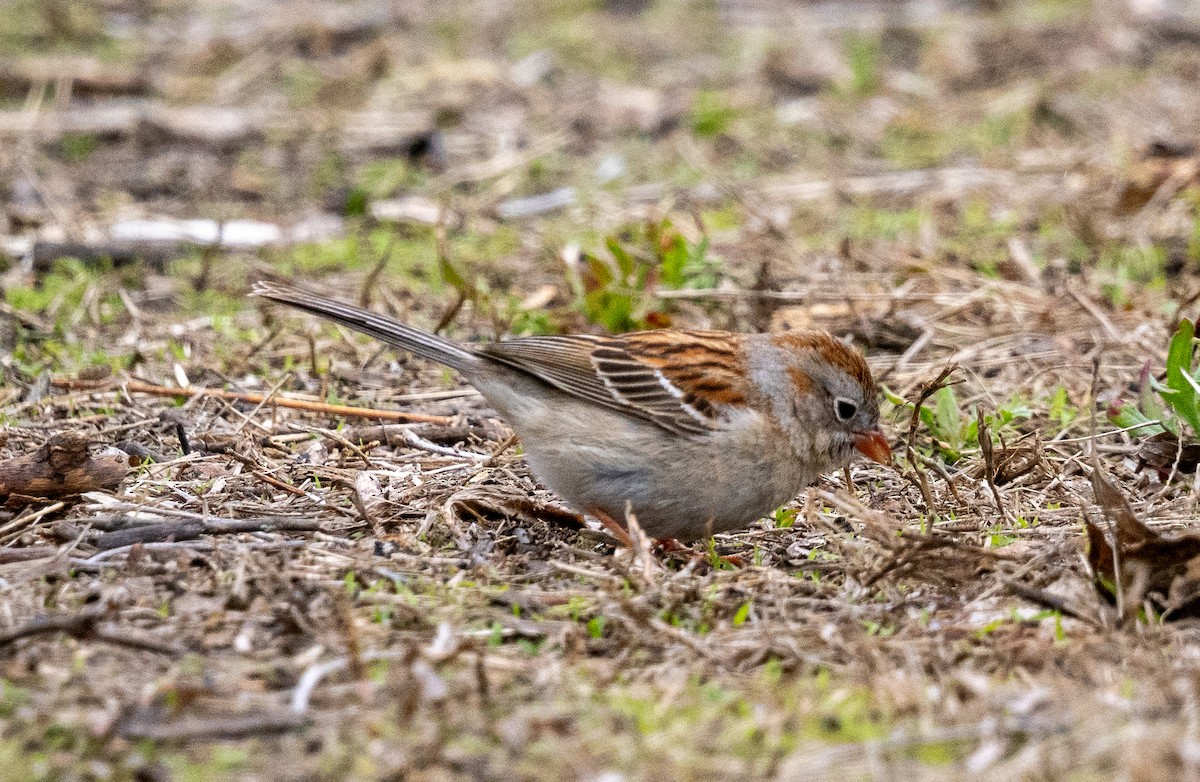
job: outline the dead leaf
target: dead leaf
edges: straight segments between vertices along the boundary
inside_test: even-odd
[[[1095,578],[1098,591],[1108,600],[1118,600],[1125,621],[1134,616],[1147,600],[1160,615],[1171,619],[1200,616],[1200,535],[1162,535],[1140,521],[1129,502],[1115,485],[1095,468],[1092,479],[1096,500],[1110,522],[1115,544],[1100,526],[1085,518],[1085,525],[1088,539],[1087,558]]]
[[[1143,152],[1141,159],[1132,165],[1127,178],[1118,197],[1116,208],[1117,213],[1124,216],[1131,215],[1139,211],[1149,203],[1164,186],[1170,187],[1170,196],[1189,186],[1200,184],[1200,158],[1194,147],[1156,142]]]
[[[1200,443],[1188,440],[1181,446],[1177,436],[1169,432],[1162,432],[1143,440],[1137,454],[1140,467],[1148,467],[1157,471],[1161,480],[1166,480],[1172,470],[1185,474],[1194,474],[1200,461]]]

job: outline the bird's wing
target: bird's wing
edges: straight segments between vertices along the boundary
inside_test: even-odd
[[[701,434],[719,427],[723,409],[747,404],[748,393],[741,336],[722,332],[688,331],[647,331],[611,337],[579,336],[537,336],[492,343],[476,348],[477,354],[526,372],[571,395],[648,420],[668,430],[683,434]]]

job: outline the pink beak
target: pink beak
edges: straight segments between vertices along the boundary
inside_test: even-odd
[[[886,465],[890,464],[892,460],[891,450],[888,441],[880,430],[872,430],[853,433],[854,447],[870,460]]]

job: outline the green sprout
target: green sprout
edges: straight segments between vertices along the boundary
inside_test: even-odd
[[[1184,424],[1195,433],[1200,433],[1200,410],[1197,405],[1200,394],[1200,367],[1195,366],[1194,357],[1196,340],[1194,323],[1184,318],[1180,323],[1168,346],[1165,377],[1162,382],[1150,376],[1148,365],[1142,372],[1141,394],[1136,404],[1120,400],[1115,401],[1109,406],[1108,419],[1117,426],[1143,436],[1151,436],[1168,432],[1180,437]]]

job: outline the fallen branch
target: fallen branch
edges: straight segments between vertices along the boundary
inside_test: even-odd
[[[348,427],[340,431],[340,435],[351,442],[362,444],[377,442],[389,447],[408,443],[405,431],[410,431],[419,437],[432,443],[445,446],[468,441],[474,436],[482,440],[500,440],[502,435],[497,427],[466,425],[447,427],[424,426],[408,430],[396,425]]]
[[[169,552],[200,552],[215,551],[219,548],[210,541],[199,540],[138,543],[97,552],[87,559],[73,558],[69,562],[74,570],[94,570],[101,567],[111,566],[108,561],[122,555],[128,555],[139,547],[144,551]],[[236,547],[247,550],[272,551],[304,547],[307,541],[288,539],[268,541],[239,543]]]
[[[92,543],[100,550],[109,550],[140,543],[193,540],[205,535],[237,534],[251,532],[296,531],[319,531],[320,525],[316,519],[269,518],[265,519],[215,519],[202,521],[190,520],[147,524],[104,533]]]
[[[56,547],[50,546],[30,546],[23,548],[6,548],[0,549],[0,565],[46,558],[54,556],[58,551]]]
[[[53,437],[37,451],[0,462],[0,500],[15,495],[34,498],[56,498],[78,495],[86,492],[117,489],[130,467],[126,453],[91,455],[87,438],[76,432],[64,432]]]
[[[105,606],[70,615],[53,615],[38,617],[17,628],[0,634],[0,650],[21,639],[38,635],[53,634],[61,632],[78,639],[95,640],[139,650],[172,655],[182,654],[185,650],[175,645],[131,634],[126,630],[119,630],[96,627],[99,621],[108,610]]]
[[[302,715],[291,711],[265,713],[204,719],[186,719],[164,722],[157,718],[143,719],[135,718],[121,725],[117,732],[125,739],[137,740],[146,739],[157,741],[216,740],[232,740],[291,731],[305,726],[308,722]]]
[[[191,250],[191,246],[181,241],[159,242],[109,241],[95,243],[38,241],[34,245],[32,251],[32,265],[35,272],[47,272],[53,269],[55,263],[63,258],[75,258],[88,267],[101,262],[111,262],[114,267],[142,264],[158,270],[164,269],[170,262],[183,256]]]
[[[87,98],[142,95],[148,91],[149,83],[144,73],[134,66],[125,66],[95,57],[56,55],[25,56],[9,59],[0,66],[0,95],[21,99],[34,89],[41,89],[40,85],[70,83],[72,95]],[[53,114],[46,119],[55,119]]]
[[[79,614],[71,615],[54,615],[37,617],[21,626],[0,634],[0,649],[20,639],[37,635],[63,632],[76,637],[90,634],[105,611],[101,609],[91,609]]]
[[[423,423],[448,424],[455,422],[455,418],[332,404],[252,393],[237,392],[215,389],[171,387],[160,386],[130,379],[119,385],[127,391],[165,397],[196,397],[207,396],[220,399],[255,404],[266,403],[276,407],[314,412],[328,415]],[[118,390],[111,381],[94,381],[71,379],[53,379],[52,384],[57,387],[74,390],[114,391]]]

